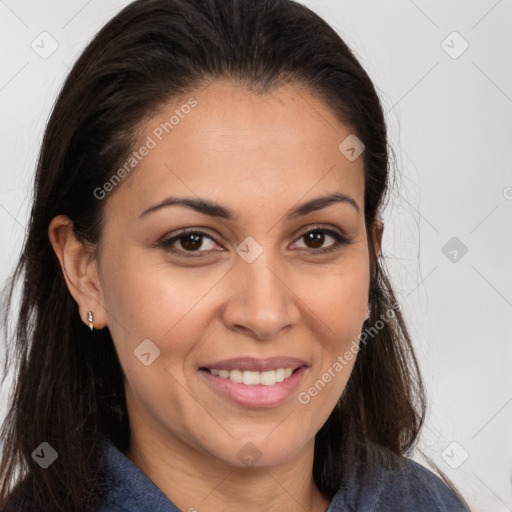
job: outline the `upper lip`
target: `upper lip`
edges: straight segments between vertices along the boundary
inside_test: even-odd
[[[308,364],[305,361],[297,358],[282,356],[260,359],[252,357],[243,357],[233,358],[206,364],[201,366],[201,368],[224,370],[232,370],[255,371],[259,372],[273,370],[280,368],[290,368],[295,369]]]

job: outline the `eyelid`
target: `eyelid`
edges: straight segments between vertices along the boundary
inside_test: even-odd
[[[335,239],[334,246],[326,249],[315,249],[301,248],[301,250],[319,254],[326,253],[340,249],[344,246],[349,245],[353,243],[353,239],[345,234],[342,229],[317,224],[302,229],[298,234],[294,235],[294,244],[309,232],[320,231]],[[181,238],[189,234],[194,234],[201,235],[210,239],[218,245],[221,246],[217,241],[214,236],[203,228],[199,227],[184,228],[176,233],[162,239],[156,244],[163,249],[176,254],[188,254],[187,258],[191,258],[198,257],[204,253],[211,253],[211,251],[186,251],[178,249],[173,249],[172,245]],[[199,256],[195,256],[195,253]]]
[[[318,225],[309,226],[295,237],[296,242],[309,233],[319,231],[335,239],[334,245],[327,248],[311,249],[301,249],[303,250],[311,252],[318,255],[325,254],[339,250],[343,247],[354,243],[353,238],[348,236],[342,229]]]
[[[342,229],[329,225],[318,224],[314,224],[300,230],[295,236],[294,234],[296,240],[297,239],[312,231],[323,231],[328,234],[332,235],[336,235],[348,240],[350,239]]]
[[[184,228],[175,233],[170,236],[165,236],[158,241],[156,245],[165,249],[170,248],[174,242],[178,241],[180,238],[185,236],[189,234],[196,234],[201,235],[210,239],[218,245],[220,245],[212,234],[205,230],[205,228],[197,227],[190,227],[188,228]],[[196,251],[199,253],[208,251]],[[188,251],[189,254],[192,254],[192,251]],[[179,252],[188,252],[182,250]],[[172,252],[172,248],[168,250]]]

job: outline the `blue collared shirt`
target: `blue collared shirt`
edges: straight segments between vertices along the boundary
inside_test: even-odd
[[[387,471],[381,468],[375,470],[367,485],[362,489],[350,479],[341,487],[332,500],[326,512],[387,512],[469,512],[467,508],[458,500],[454,494],[439,477],[421,465],[410,459],[405,459],[407,468],[399,471]],[[162,491],[109,440],[105,440],[104,445],[106,460],[106,480],[108,484],[109,496],[99,512],[187,512],[195,510],[193,506],[186,510],[180,511]]]

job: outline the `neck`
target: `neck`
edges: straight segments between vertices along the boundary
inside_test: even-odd
[[[302,510],[314,512],[325,512],[329,505],[329,499],[322,495],[315,483],[312,474],[314,447],[314,439],[296,456],[282,464],[266,467],[234,467],[179,443],[155,443],[152,436],[143,436],[139,437],[132,432],[131,444],[125,455],[154,482],[167,497],[181,510],[189,512],[212,512],[220,510],[231,512],[243,510],[248,512],[261,511],[263,506],[269,512],[288,510]]]

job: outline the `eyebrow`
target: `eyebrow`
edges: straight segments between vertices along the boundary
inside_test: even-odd
[[[238,214],[226,207],[205,199],[199,198],[176,197],[171,196],[148,208],[139,215],[139,220],[144,217],[163,208],[173,206],[183,206],[189,208],[206,215],[233,221],[238,219]],[[291,220],[325,208],[331,204],[344,203],[351,205],[360,214],[360,208],[353,198],[340,192],[316,198],[293,208],[285,216],[286,220]]]

